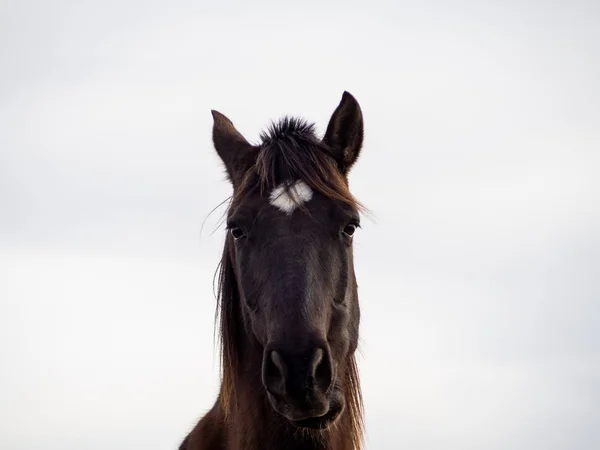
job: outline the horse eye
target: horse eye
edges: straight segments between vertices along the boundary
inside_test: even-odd
[[[232,236],[235,240],[237,240],[245,236],[245,235],[244,231],[240,228],[236,227],[234,227],[230,229],[230,232]]]
[[[353,223],[349,223],[343,230],[344,234],[351,237],[355,232],[357,228],[357,225]]]

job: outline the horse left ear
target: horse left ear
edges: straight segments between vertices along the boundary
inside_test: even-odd
[[[345,176],[359,156],[362,147],[364,131],[362,112],[357,100],[349,93],[346,90],[343,94],[341,101],[331,117],[324,137],[322,141],[331,148],[336,158],[340,169]]]

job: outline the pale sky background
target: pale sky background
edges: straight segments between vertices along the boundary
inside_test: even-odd
[[[322,133],[344,90],[350,91],[362,105],[366,128],[365,148],[351,178],[353,193],[374,212],[356,236],[356,265],[362,308],[360,367],[367,413],[367,450],[594,450],[600,446],[600,36],[600,4],[592,1],[407,2],[403,1],[272,2],[138,1],[5,1],[0,2],[0,449],[5,450],[172,450],[214,401],[219,375],[213,340],[213,276],[223,243],[222,207],[209,217],[201,234],[202,221],[231,192],[210,140],[213,107],[227,115],[254,142],[269,121],[287,113],[313,119]]]

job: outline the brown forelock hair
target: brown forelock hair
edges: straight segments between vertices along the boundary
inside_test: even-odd
[[[347,178],[340,170],[331,149],[316,136],[314,125],[303,120],[285,117],[277,123],[272,123],[267,132],[261,134],[261,142],[257,149],[256,161],[247,170],[239,186],[231,197],[229,208],[233,207],[249,192],[255,189],[260,189],[261,193],[267,192],[289,180],[300,180],[329,199],[342,202],[362,212],[367,211],[354,197],[349,190]],[[219,321],[219,333],[222,382],[220,397],[221,406],[225,414],[229,415],[236,402],[235,375],[237,367],[239,346],[243,328],[235,322],[241,317],[239,294],[231,259],[229,241],[226,240],[221,261],[218,268],[218,282],[217,305],[215,319]],[[363,414],[363,403],[356,359],[354,355],[349,359],[345,374],[344,387],[348,413],[350,417],[352,440],[356,450],[361,448],[364,429]]]

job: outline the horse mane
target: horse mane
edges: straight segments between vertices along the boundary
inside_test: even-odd
[[[272,123],[267,132],[261,133],[261,143],[256,147],[258,152],[255,163],[247,171],[241,183],[230,200],[229,209],[250,190],[257,189],[269,191],[284,182],[290,180],[300,180],[329,199],[342,202],[360,211],[365,210],[349,191],[347,179],[340,171],[330,148],[316,136],[314,125],[301,119],[285,117],[277,123]],[[236,403],[236,375],[238,368],[240,345],[245,328],[241,322],[241,303],[231,257],[230,241],[226,238],[221,261],[217,269],[218,275],[217,306],[215,316],[218,332],[221,373],[221,388],[219,399],[224,415],[229,416]],[[354,450],[360,450],[362,446],[364,428],[362,396],[356,358],[353,354],[347,361],[344,384],[346,408],[351,429],[337,431],[349,434]]]

